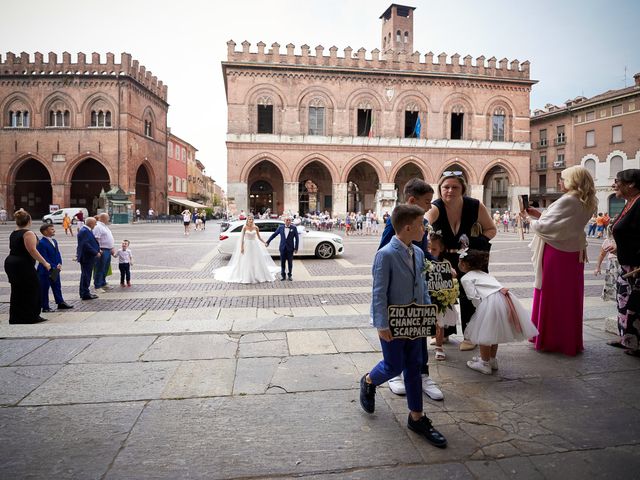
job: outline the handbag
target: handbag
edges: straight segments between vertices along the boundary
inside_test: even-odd
[[[483,235],[483,229],[481,224],[477,220],[472,226],[470,231],[469,242],[469,248],[482,251],[490,252],[491,248],[491,244],[489,238]]]

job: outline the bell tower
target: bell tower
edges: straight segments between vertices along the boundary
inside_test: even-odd
[[[382,36],[381,49],[383,53],[388,50],[401,51],[408,53],[413,53],[413,15],[414,7],[395,4],[391,4],[387,9],[380,17],[382,20]]]

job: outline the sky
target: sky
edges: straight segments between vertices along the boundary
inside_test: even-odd
[[[173,133],[196,147],[207,174],[226,187],[226,104],[221,64],[226,58],[228,40],[233,39],[239,51],[241,41],[248,40],[254,52],[258,42],[296,45],[298,55],[300,45],[324,46],[326,55],[330,46],[337,45],[340,57],[345,46],[370,51],[380,47],[381,15],[392,2],[377,0],[237,0],[230,2],[207,0],[56,0],[1,0],[3,21],[0,31],[0,52],[37,52],[72,52],[74,61],[76,52],[115,53],[117,62],[121,52],[129,52],[168,86],[168,125]],[[620,89],[626,86],[633,85],[633,75],[640,72],[640,0],[416,0],[406,4],[416,7],[414,18],[414,49],[423,54],[428,52],[504,58],[531,61],[531,78],[538,81],[531,93],[531,111],[548,103],[560,104],[579,95],[589,97],[611,89]]]

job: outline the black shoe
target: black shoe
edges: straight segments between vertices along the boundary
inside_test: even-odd
[[[63,302],[58,304],[58,309],[62,309],[62,310],[66,309],[70,309],[74,308],[73,306],[66,303],[67,302]]]
[[[281,280],[284,281],[286,280],[286,277],[285,276],[281,276]]]
[[[288,277],[288,281],[292,281],[292,277],[290,274]]]
[[[428,417],[424,415],[417,421],[412,419],[410,414],[409,414],[407,427],[422,436],[433,445],[439,448],[446,448],[448,442],[442,434],[433,428],[431,421]]]
[[[30,321],[12,321],[10,318],[9,323],[10,324],[35,324],[47,321],[47,319],[39,316],[37,319]]]
[[[375,398],[376,386],[371,383],[366,383],[366,374],[360,379],[360,403],[364,411],[368,413],[374,413],[375,409]]]
[[[82,300],[90,300],[97,299],[98,297],[98,296],[94,294],[90,294],[87,296],[81,297]]]
[[[42,311],[42,313],[46,313],[53,312],[53,310],[49,308],[43,308]]]

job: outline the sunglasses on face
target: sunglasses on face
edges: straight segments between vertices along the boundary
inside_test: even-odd
[[[463,176],[463,172],[461,171],[446,171],[441,175],[444,177],[461,177]]]

